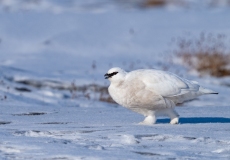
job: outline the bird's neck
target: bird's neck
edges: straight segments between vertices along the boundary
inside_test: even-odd
[[[124,81],[124,80],[120,81],[111,82],[111,85],[116,88],[119,87],[121,87],[123,85]]]

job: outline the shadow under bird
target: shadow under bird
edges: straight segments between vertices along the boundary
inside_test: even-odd
[[[174,109],[176,105],[193,99],[201,95],[208,94],[219,94],[216,92],[202,87],[195,81],[190,81],[186,79],[180,77],[172,73],[154,69],[141,69],[127,72],[120,68],[116,67],[111,69],[103,76],[111,82],[108,89],[109,93],[115,102],[119,103],[118,104],[143,115],[146,117],[143,122],[141,122],[138,124],[151,125],[156,122],[156,116],[164,115],[169,116],[171,120],[170,123],[173,124],[177,124],[179,121],[179,115]]]

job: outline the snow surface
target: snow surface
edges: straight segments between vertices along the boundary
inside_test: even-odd
[[[221,79],[206,77],[201,78],[187,72],[186,68],[178,64],[171,64],[167,60],[173,47],[169,44],[172,38],[187,34],[198,35],[203,31],[214,33],[223,33],[230,37],[230,11],[223,0],[218,3],[218,7],[211,7],[207,4],[211,1],[200,2],[195,0],[187,1],[189,5],[184,7],[169,5],[164,7],[144,9],[136,8],[128,1],[123,6],[121,1],[93,0],[89,1],[53,0],[47,1],[1,0],[0,5],[0,53],[1,57],[0,62],[0,159],[151,159],[230,159],[230,98],[229,77]],[[93,89],[84,91],[84,94],[70,92],[70,87],[93,84],[108,86],[108,82],[103,77],[104,73],[113,66],[119,66],[128,70],[140,68],[156,68],[163,69],[165,64],[168,70],[186,78],[196,80],[205,87],[217,91],[220,95],[208,95],[182,105],[176,109],[181,116],[179,125],[169,125],[169,119],[163,117],[157,121],[157,125],[149,126],[136,125],[145,117],[114,104],[98,101],[98,93],[93,93]]]

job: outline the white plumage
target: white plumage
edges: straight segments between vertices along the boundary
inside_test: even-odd
[[[143,69],[137,70],[130,72],[126,72],[122,69],[117,67],[111,69],[105,74],[105,78],[110,80],[111,83],[108,89],[111,96],[118,104],[141,114],[146,117],[144,121],[139,124],[153,125],[156,121],[156,116],[161,115],[168,115],[171,119],[170,124],[177,124],[179,120],[179,115],[174,109],[177,103],[182,103],[185,101],[193,99],[201,95],[206,94],[218,94],[211,90],[201,87],[197,82],[184,79],[172,73],[153,69]]]

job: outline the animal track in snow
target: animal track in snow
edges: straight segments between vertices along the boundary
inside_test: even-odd
[[[4,125],[9,124],[12,122],[4,121],[0,121],[0,125]]]
[[[25,113],[11,114],[14,116],[35,116],[48,114],[44,112],[27,112],[29,113]]]

